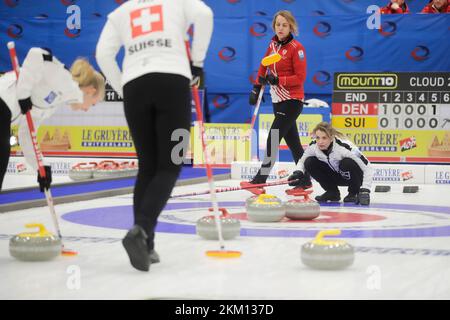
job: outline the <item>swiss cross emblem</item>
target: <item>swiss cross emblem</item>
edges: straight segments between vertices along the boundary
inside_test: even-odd
[[[157,31],[163,31],[163,22],[162,5],[158,5],[154,6],[151,6],[135,10],[130,13],[130,18],[132,34],[132,38],[133,38]]]

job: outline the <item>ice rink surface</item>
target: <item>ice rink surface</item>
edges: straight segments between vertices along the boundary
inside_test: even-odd
[[[139,272],[132,268],[120,241],[132,224],[132,194],[64,204],[56,206],[66,247],[78,251],[78,256],[70,257],[61,256],[49,262],[22,262],[10,257],[8,247],[10,237],[25,231],[25,223],[42,222],[49,230],[54,230],[48,208],[42,207],[0,214],[0,299],[296,299],[450,299],[450,186],[421,185],[417,194],[403,194],[401,185],[393,185],[390,193],[374,193],[372,188],[372,203],[367,207],[338,204],[322,206],[320,218],[305,222],[284,220],[277,223],[256,223],[245,220],[245,201],[251,194],[246,191],[219,193],[220,206],[242,221],[241,237],[226,242],[226,249],[242,251],[242,257],[234,259],[216,259],[205,256],[205,251],[220,248],[217,241],[205,240],[195,234],[195,224],[198,219],[209,214],[209,195],[171,199],[160,217],[156,237],[156,247],[162,262],[152,265],[148,273]],[[318,231],[331,228],[342,229],[340,238],[355,246],[355,260],[353,265],[343,270],[325,271],[315,270],[303,265],[300,259],[300,246],[313,239]],[[208,185],[204,183],[188,186],[176,187],[174,194],[208,190]],[[286,186],[267,187],[267,192],[287,201]],[[239,186],[239,180],[216,181],[216,187]],[[28,182],[23,179],[16,186],[8,177],[5,182],[6,188],[24,187]],[[314,195],[322,193],[320,187],[315,184]],[[341,197],[347,195],[346,190],[341,188]]]

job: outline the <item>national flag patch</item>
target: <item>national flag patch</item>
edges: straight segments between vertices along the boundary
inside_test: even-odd
[[[162,5],[157,5],[155,6],[151,6],[135,10],[130,13],[130,20],[131,24],[132,38],[134,38],[150,33],[158,31],[163,31],[163,16]]]

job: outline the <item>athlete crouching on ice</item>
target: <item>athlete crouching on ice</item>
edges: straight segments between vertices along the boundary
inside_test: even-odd
[[[38,167],[28,126],[25,115],[30,109],[36,133],[41,122],[52,115],[60,107],[69,105],[73,110],[89,111],[90,107],[103,99],[105,91],[105,80],[101,74],[94,70],[87,60],[83,59],[75,60],[70,70],[66,69],[64,65],[46,49],[36,48],[31,48],[21,66],[18,81],[13,70],[0,77],[0,191],[10,155],[10,136],[11,124],[17,123],[19,127],[18,132],[19,140],[22,151],[27,162],[36,171]],[[42,192],[50,187],[51,181],[51,173],[50,166],[45,166],[46,178],[41,178],[38,172],[38,181]]]
[[[370,188],[372,180],[372,170],[370,162],[367,159],[350,141],[346,140],[344,136],[336,130],[328,122],[320,122],[313,130],[313,136],[317,137],[308,147],[297,165],[298,170],[294,172],[287,180],[292,181],[288,185],[302,187],[305,183],[305,170],[317,181],[325,191],[325,193],[315,198],[318,202],[336,201],[340,201],[340,194],[338,186],[348,186],[348,195],[344,198],[344,202],[352,202],[363,205],[369,205],[370,201]]]

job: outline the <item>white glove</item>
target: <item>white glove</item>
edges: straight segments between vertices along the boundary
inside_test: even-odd
[[[309,99],[304,102],[308,104],[306,105],[309,107],[313,107],[317,108],[320,107],[324,107],[328,108],[329,106],[325,101],[317,99]]]

